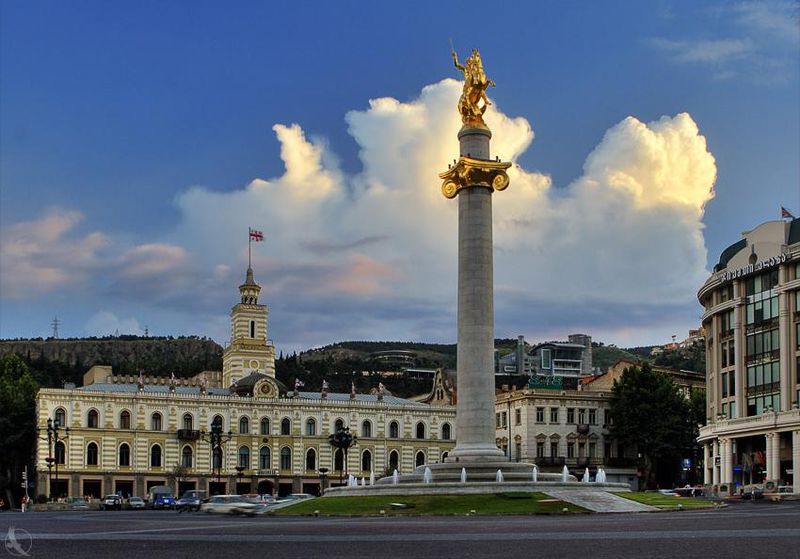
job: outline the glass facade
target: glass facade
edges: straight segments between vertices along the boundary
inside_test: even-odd
[[[780,335],[778,319],[778,295],[775,289],[778,283],[778,271],[777,269],[745,279],[746,305],[746,345],[747,391],[747,416],[758,415],[769,409],[780,412]]]

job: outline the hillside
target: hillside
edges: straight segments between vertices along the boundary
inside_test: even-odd
[[[0,356],[14,353],[20,356],[28,365],[37,382],[46,387],[60,387],[65,382],[81,383],[83,374],[93,365],[111,365],[116,374],[137,374],[140,370],[151,375],[168,375],[173,372],[180,377],[191,376],[205,370],[222,370],[222,348],[212,340],[197,337],[167,338],[121,336],[117,337],[78,339],[38,339],[0,340]]]

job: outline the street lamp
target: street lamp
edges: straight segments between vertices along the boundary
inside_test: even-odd
[[[237,472],[237,490],[236,488],[237,494],[239,490],[238,486],[241,485],[241,478],[243,474],[243,472],[246,468],[241,465],[239,465],[235,468]]]
[[[344,456],[344,473],[347,474],[348,466],[348,450],[353,446],[357,444],[357,439],[356,435],[350,433],[349,427],[341,427],[333,433],[329,435],[329,444],[336,449],[342,449]],[[340,483],[342,483],[342,474],[340,470]]]
[[[48,456],[45,460],[47,464],[48,470],[49,493],[51,498],[53,497],[52,476],[52,470],[55,465],[55,478],[57,484],[58,482],[58,467],[59,461],[58,456],[53,456],[54,447],[57,455],[57,449],[58,441],[68,438],[69,428],[63,428],[58,422],[54,422],[52,418],[48,418],[46,431],[47,437],[42,439],[48,441]],[[60,433],[63,430],[66,434],[62,436]]]
[[[222,458],[221,454],[222,446],[228,442],[233,438],[233,433],[229,431],[223,434],[221,421],[216,420],[212,423],[210,428],[210,432],[201,431],[200,438],[210,444],[212,451],[212,476],[215,469],[217,482],[219,485],[222,466]]]

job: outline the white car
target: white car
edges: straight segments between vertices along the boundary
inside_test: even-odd
[[[265,506],[238,495],[217,495],[209,499],[200,506],[200,511],[208,513],[238,514],[252,516],[265,513]]]

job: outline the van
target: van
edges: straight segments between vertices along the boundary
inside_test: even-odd
[[[172,493],[172,489],[167,486],[153,486],[148,493],[148,501],[150,508],[155,509],[169,508],[171,509],[175,508],[175,499]]]

